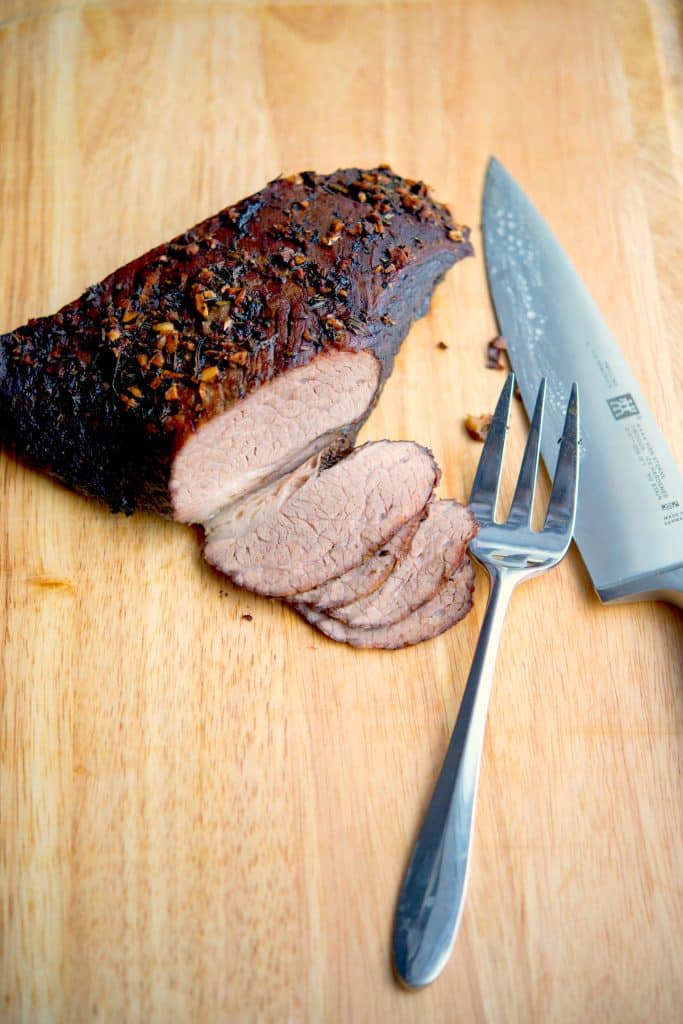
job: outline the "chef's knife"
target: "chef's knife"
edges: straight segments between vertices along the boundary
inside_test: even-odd
[[[575,538],[598,595],[604,601],[662,599],[683,606],[683,477],[615,340],[583,282],[537,209],[498,160],[492,157],[487,171],[483,200],[483,226],[485,257],[490,293],[527,411],[530,415],[541,377],[547,378],[546,424],[542,452],[549,474],[554,474],[566,395],[573,381],[578,382],[582,406],[582,456]]]

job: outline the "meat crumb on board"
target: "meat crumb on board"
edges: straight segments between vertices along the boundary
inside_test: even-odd
[[[477,441],[484,442],[489,432],[492,420],[492,414],[482,414],[477,416],[470,414],[465,418],[465,427],[470,437]]]
[[[506,368],[502,360],[502,353],[507,351],[507,345],[506,340],[502,335],[498,335],[488,343],[486,352],[487,356],[487,360],[486,364],[487,368],[502,370]]]

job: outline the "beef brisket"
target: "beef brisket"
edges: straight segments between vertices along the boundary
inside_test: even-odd
[[[459,566],[464,556],[466,546],[476,532],[476,524],[469,510],[452,499],[430,502],[427,515],[420,524],[407,550],[383,585],[368,595],[329,612],[331,616],[348,625],[365,629],[391,625],[406,617],[416,608],[428,601]]]
[[[259,192],[117,270],[60,311],[0,336],[0,439],[69,485],[128,512],[142,506],[185,519],[204,517],[210,504],[230,495],[232,485],[224,478],[208,481],[213,443],[223,441],[236,423],[259,422],[261,399],[273,399],[263,386],[329,352],[371,350],[381,362],[379,387],[390,371],[394,356],[413,319],[426,311],[434,285],[454,262],[471,253],[468,230],[455,224],[446,208],[433,201],[423,183],[405,180],[384,166],[371,171],[343,170],[326,176],[307,173],[275,180]],[[219,473],[247,474],[249,484],[278,470],[278,460],[294,465],[297,449],[309,455],[323,430],[346,426],[340,443],[348,449],[380,390],[367,382],[367,391],[358,385],[355,402],[340,416],[311,413],[275,451],[267,440],[252,453],[219,456]],[[236,406],[257,391],[262,393],[243,415]],[[330,370],[322,361],[311,368],[311,379]],[[224,430],[214,419],[228,413],[231,417]]]
[[[204,523],[219,509],[268,482],[282,477],[301,461],[325,449],[347,449],[373,400],[379,386],[380,364],[371,351],[331,351],[315,357],[309,364],[295,368],[264,385],[222,414],[211,419],[187,440],[176,456],[171,474],[170,488],[175,518],[187,522]]]
[[[465,558],[450,579],[443,581],[440,588],[431,600],[415,609],[406,617],[390,625],[375,627],[350,626],[309,606],[301,604],[295,606],[303,617],[330,638],[362,648],[396,649],[419,643],[437,636],[463,618],[471,608],[474,582],[474,574],[469,559]]]
[[[411,442],[376,442],[353,450],[357,433],[376,402],[412,320],[426,312],[435,285],[452,264],[471,253],[468,229],[457,225],[421,182],[402,179],[385,166],[370,171],[342,170],[326,176],[309,172],[273,181],[262,190],[120,268],[58,312],[0,336],[0,442],[75,489],[126,512],[144,507],[205,528],[205,558],[237,583],[263,594],[284,596],[325,633],[358,646],[400,647],[437,634],[464,614],[469,605],[473,571],[462,553],[473,524],[457,503],[437,503],[424,518],[440,473],[429,451]]]
[[[218,517],[209,527],[204,553],[209,562],[240,585],[258,593],[274,596],[287,596],[313,588],[358,566],[387,543],[404,524],[418,514],[430,499],[438,479],[438,470],[430,452],[411,442],[380,441],[362,446],[342,460],[308,480],[281,506],[271,503],[245,527],[242,521],[236,529],[232,509]]]
[[[370,556],[359,566],[310,590],[297,594],[292,600],[308,604],[320,611],[332,610],[349,604],[369,595],[378,589],[392,572],[397,562],[408,548],[425,511],[421,511],[418,515],[409,520],[382,548]]]

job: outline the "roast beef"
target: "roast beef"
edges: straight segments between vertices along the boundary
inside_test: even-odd
[[[266,483],[283,477],[298,463],[321,450],[347,450],[379,387],[380,364],[371,351],[330,351],[314,358],[310,363],[290,370],[260,388],[222,414],[211,419],[187,440],[175,457],[170,482],[170,490],[176,519],[198,523],[208,521],[215,512],[240,496],[256,489]]]
[[[204,527],[206,559],[240,585],[297,601],[302,614],[329,635],[359,646],[398,647],[435,635],[465,613],[471,596],[471,569],[466,561],[455,571],[470,521],[459,512],[441,534],[443,558],[436,557],[433,527],[419,527],[440,474],[429,451],[413,443],[381,441],[353,450],[357,433],[376,402],[412,320],[426,312],[434,286],[452,264],[471,253],[468,229],[457,225],[421,182],[402,179],[385,166],[369,171],[345,170],[326,176],[309,172],[273,181],[261,191],[119,269],[59,311],[0,336],[0,441],[70,486],[128,513],[143,507]]]
[[[360,626],[350,626],[305,604],[294,605],[302,616],[330,638],[363,648],[396,649],[412,645],[437,636],[463,618],[471,608],[474,574],[469,559],[465,558],[450,579],[443,581],[440,588],[431,600],[415,609],[406,617],[390,625],[367,628]]]
[[[455,224],[446,208],[433,201],[423,183],[402,179],[385,166],[371,171],[345,170],[326,176],[307,172],[273,181],[261,191],[119,269],[52,316],[36,319],[0,338],[0,437],[22,454],[69,485],[127,512],[145,506],[184,520],[202,521],[224,502],[301,462],[330,440],[335,454],[348,450],[392,366],[394,356],[413,319],[426,311],[434,285],[453,263],[471,252],[467,229]],[[280,403],[297,410],[306,405],[306,417],[288,418]],[[349,374],[350,394],[339,388],[334,399],[335,382]],[[373,352],[381,367],[369,355],[356,366],[352,353]],[[289,382],[290,373],[303,367],[309,372]]]
[[[313,588],[358,566],[385,545],[407,521],[417,515],[429,501],[438,479],[438,470],[430,451],[410,442],[379,441],[358,448],[345,458],[307,480],[281,505],[271,502],[252,517],[246,528],[243,517],[236,526],[234,508],[222,514],[209,524],[204,554],[209,562],[239,585],[269,596],[288,596]]]
[[[393,570],[398,560],[408,548],[424,512],[412,518],[379,550],[370,556],[359,566],[310,590],[297,594],[293,599],[313,606],[320,611],[331,610],[354,602],[378,589]]]
[[[469,510],[452,499],[430,502],[426,516],[418,527],[407,550],[381,587],[353,602],[330,611],[331,616],[352,627],[373,628],[391,625],[406,617],[415,609],[431,599],[446,579],[450,578],[463,559],[466,546],[476,532],[476,524]]]

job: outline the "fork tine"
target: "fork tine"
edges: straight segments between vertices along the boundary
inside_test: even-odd
[[[573,383],[569,398],[560,449],[544,528],[571,535],[575,520],[578,477],[579,431],[579,402],[577,385]]]
[[[514,373],[510,373],[501,392],[479,462],[470,495],[470,505],[475,516],[480,522],[494,519],[500,482],[501,470],[515,377]]]
[[[539,387],[533,415],[514,495],[508,518],[508,523],[528,525],[530,521],[537,479],[546,387],[546,381],[543,377]]]

